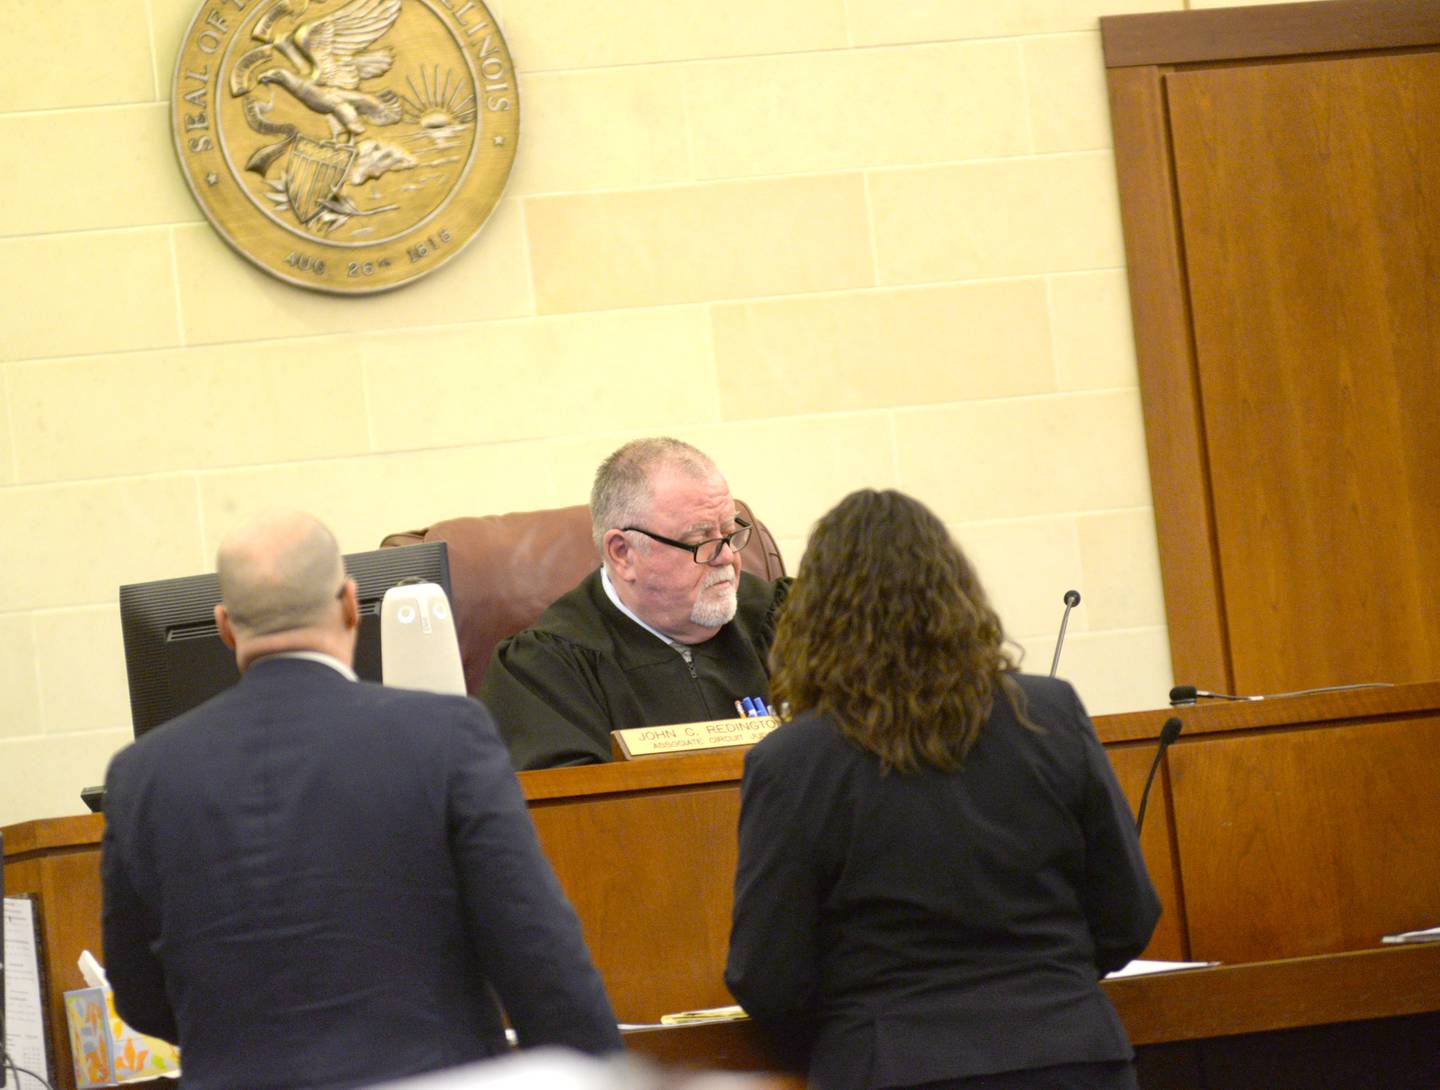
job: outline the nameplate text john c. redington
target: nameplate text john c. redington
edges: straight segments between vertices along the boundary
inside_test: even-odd
[[[481,0],[206,0],[195,15],[178,57],[172,96],[174,140],[187,183],[215,229],[241,255],[279,279],[316,290],[345,294],[372,293],[408,283],[449,261],[476,235],[501,196],[516,150],[520,104],[511,56],[493,18]]]
[[[630,759],[638,757],[697,752],[705,750],[754,745],[779,726],[778,717],[766,716],[695,722],[652,727],[619,729],[611,732],[612,752],[617,759]]]

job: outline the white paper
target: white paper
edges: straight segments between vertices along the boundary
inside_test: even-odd
[[[48,1082],[50,1078],[45,1049],[44,1002],[41,992],[35,933],[34,905],[29,898],[5,897],[4,902],[4,964],[6,1025],[5,1032],[7,1053],[16,1067],[29,1070]],[[43,1084],[30,1075],[9,1070],[7,1074],[19,1090],[43,1090]]]
[[[728,1006],[671,1013],[662,1015],[661,1024],[668,1026],[723,1021],[733,1021],[747,1018],[745,1011],[738,1005],[728,1005]]]
[[[1121,969],[1105,975],[1104,979],[1115,979],[1195,969],[1214,967],[1220,965],[1219,961],[1196,961],[1184,962],[1134,959]]]
[[[77,963],[80,972],[87,986],[93,988],[108,989],[108,980],[104,971],[98,961],[90,951],[87,949],[82,951]]]
[[[1440,941],[1440,926],[1428,929],[1413,931],[1383,936],[1382,942],[1386,944],[1398,944]]]

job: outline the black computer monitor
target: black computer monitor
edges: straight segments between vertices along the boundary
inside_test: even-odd
[[[235,683],[239,676],[232,651],[221,641],[212,611],[220,599],[217,575],[208,574],[121,586],[120,607],[133,728],[136,737],[187,711]],[[408,578],[439,584],[449,596],[450,586],[447,546],[441,541],[345,555],[346,572],[357,581],[361,618],[353,669],[363,680],[382,681],[379,612],[386,591]]]

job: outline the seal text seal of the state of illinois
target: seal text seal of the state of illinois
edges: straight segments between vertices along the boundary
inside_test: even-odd
[[[495,21],[481,0],[204,0],[186,35],[177,62],[172,97],[172,124],[177,151],[188,185],[215,229],[244,257],[276,277],[304,287],[340,294],[372,293],[408,283],[445,263],[478,233],[503,191],[515,155],[519,125],[519,96],[511,57]]]

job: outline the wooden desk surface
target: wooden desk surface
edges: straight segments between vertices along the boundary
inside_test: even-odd
[[[1135,1046],[1268,1032],[1304,1026],[1328,1025],[1440,1011],[1440,943],[1380,948],[1341,954],[1211,968],[1101,982],[1116,1007]],[[626,1047],[663,1063],[694,1065],[699,1057],[712,1069],[795,1071],[795,1059],[774,1046],[753,1022],[742,1021],[630,1030],[625,1035]]]
[[[1206,735],[1272,729],[1297,729],[1400,717],[1433,716],[1440,707],[1440,681],[1250,701],[1200,701],[1193,705],[1096,717],[1095,726],[1103,744],[1158,739],[1161,726],[1170,716],[1178,716],[1184,724],[1182,739],[1191,740]]]

